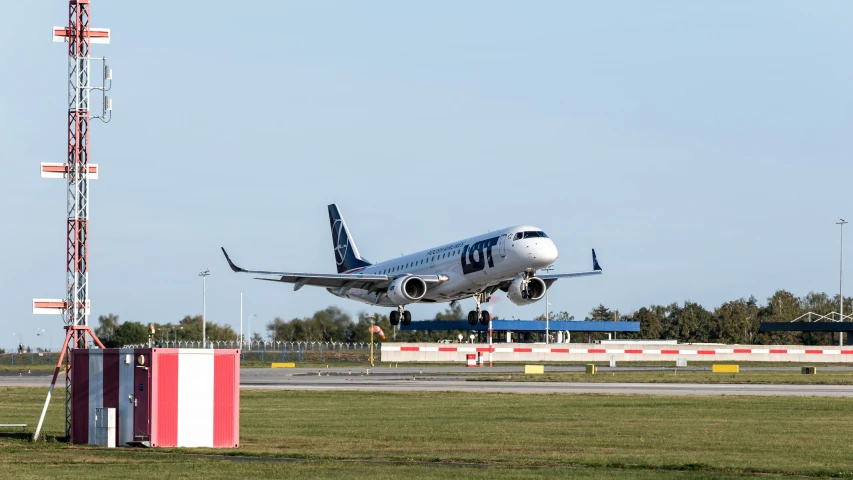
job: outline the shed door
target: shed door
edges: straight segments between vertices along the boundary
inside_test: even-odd
[[[150,404],[151,394],[150,355],[138,355],[135,360],[136,364],[134,368],[134,440],[150,440]],[[139,357],[144,358],[144,362],[141,366],[138,361]]]

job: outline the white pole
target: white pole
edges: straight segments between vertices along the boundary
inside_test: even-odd
[[[202,348],[206,348],[206,276],[203,276],[203,333]]]
[[[549,338],[550,334],[549,321],[549,313],[548,292],[549,288],[546,287],[545,295],[546,309],[546,344],[550,344]],[[544,271],[549,272],[554,269],[552,264],[542,269]]]
[[[549,310],[548,295],[548,291],[547,288],[545,293],[546,309],[546,344],[550,343],[549,342]]]
[[[206,348],[207,344],[206,343],[206,276],[210,275],[210,270],[206,269],[198,274],[203,278],[203,331],[202,348]]]
[[[849,223],[841,217],[837,223],[840,225],[840,256],[839,279],[839,287],[840,293],[839,297],[840,309],[840,321],[844,322],[844,313],[843,304],[844,300],[843,295],[843,228],[844,224]],[[839,330],[839,346],[843,346],[843,332]]]
[[[37,427],[33,436],[33,440],[37,442],[43,423],[52,395],[55,383],[54,381],[50,386],[42,412],[40,416],[39,421]]]
[[[491,315],[490,314],[489,327],[489,363],[490,369],[492,366],[493,358],[493,354],[492,339],[493,332]]]

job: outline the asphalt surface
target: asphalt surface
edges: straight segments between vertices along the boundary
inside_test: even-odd
[[[497,392],[522,393],[556,393],[579,394],[589,393],[663,395],[728,395],[769,396],[822,396],[853,397],[853,385],[778,385],[732,384],[658,383],[590,383],[466,381],[471,371],[464,367],[453,367],[397,368],[379,367],[368,370],[361,368],[349,368],[241,369],[241,389],[304,390],[417,391]],[[30,374],[14,372],[1,372],[0,377],[0,386],[48,386],[53,372],[34,372]],[[673,368],[639,367],[618,367],[612,371],[671,371]],[[489,373],[520,373],[524,367],[513,366],[488,369]],[[582,371],[582,367],[568,366],[564,367],[549,367],[549,371]],[[459,376],[438,376],[437,373],[455,373]],[[485,373],[483,369],[478,369],[478,373]]]

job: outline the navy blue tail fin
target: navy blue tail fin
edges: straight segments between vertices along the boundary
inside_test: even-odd
[[[333,244],[338,273],[344,273],[356,269],[365,267],[372,264],[361,257],[343,218],[338,208],[334,203],[328,206],[329,217],[332,234]]]

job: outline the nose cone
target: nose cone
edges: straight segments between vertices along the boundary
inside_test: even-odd
[[[558,251],[553,241],[548,240],[540,245],[539,257],[545,265],[542,266],[547,266],[553,263],[557,260],[558,256]]]

